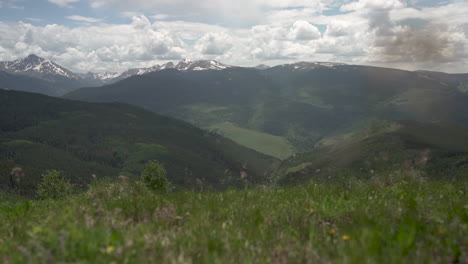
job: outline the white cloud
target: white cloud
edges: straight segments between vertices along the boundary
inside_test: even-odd
[[[77,15],[72,15],[74,16],[67,16],[66,18],[71,20],[83,22],[90,23],[94,23],[102,21],[102,19],[100,19],[88,17],[81,16]]]
[[[49,25],[41,27],[25,23],[9,24],[0,23],[0,33],[2,37],[0,41],[0,47],[9,51],[11,55],[0,59],[20,58],[32,53],[54,60],[73,70],[84,71],[104,69],[109,70],[123,70],[127,67],[146,66],[156,63],[161,56],[174,57],[185,48],[184,43],[174,35],[156,30],[145,17],[134,17],[132,24],[116,25],[83,26],[74,28],[56,25]]]
[[[358,0],[360,1],[350,3],[342,6],[340,9],[342,11],[351,11],[367,9],[378,10],[387,10],[399,8],[403,8],[404,4],[399,0]]]
[[[318,39],[322,36],[318,28],[312,25],[306,21],[300,20],[302,21],[296,21],[291,29],[289,33],[289,35],[291,39],[300,41],[307,40],[311,40]]]
[[[233,45],[233,40],[231,36],[225,33],[208,33],[201,37],[195,45],[195,49],[199,51],[201,54],[212,55],[221,55],[228,51]]]
[[[468,21],[466,15],[468,11],[468,1],[456,1],[443,5],[417,9],[402,1],[394,0],[361,0],[357,1],[343,0],[241,0],[237,2],[212,0],[200,1],[172,0],[105,0],[89,0],[92,7],[118,11],[119,16],[133,18],[129,24],[104,24],[95,18],[72,16],[68,18],[83,22],[72,28],[58,25],[36,26],[25,23],[0,24],[0,60],[12,59],[27,56],[30,52],[54,60],[75,71],[114,71],[135,67],[146,67],[169,60],[178,60],[182,58],[203,59],[215,59],[228,64],[250,66],[262,63],[271,65],[296,61],[334,61],[385,66],[395,65],[409,69],[428,69],[462,71],[468,68]],[[321,12],[332,5],[346,12],[327,16]],[[321,27],[326,28],[324,32],[319,31]],[[232,21],[245,21],[237,24]]]
[[[62,7],[68,7],[71,5],[69,4],[75,3],[81,1],[79,0],[47,0],[51,3],[58,5]]]
[[[176,0],[90,0],[90,7],[95,8],[110,9],[128,12],[145,10],[146,14],[161,14],[187,19],[191,21],[204,22],[208,21],[239,26],[240,25],[249,25],[263,23],[264,17],[271,11],[287,8],[300,9],[306,8],[318,13],[325,9],[325,3],[331,0],[239,0],[235,1],[209,0],[196,1]]]

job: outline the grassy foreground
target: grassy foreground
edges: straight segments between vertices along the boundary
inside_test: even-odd
[[[0,263],[7,263],[202,263],[468,263],[468,182],[426,181],[411,173],[396,179],[389,177],[365,181],[355,180],[344,180],[333,183],[311,183],[304,186],[281,189],[265,187],[248,190],[237,190],[221,192],[175,192],[167,194],[153,194],[140,184],[122,181],[114,183],[94,183],[87,192],[59,201],[45,201],[17,200],[0,195]]]

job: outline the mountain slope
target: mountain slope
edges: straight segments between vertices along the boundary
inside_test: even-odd
[[[11,61],[0,62],[0,87],[16,90],[28,91],[40,93],[53,96],[60,96],[66,93],[85,86],[99,86],[104,84],[103,82],[88,78],[84,78],[53,62],[39,57],[33,54],[32,54],[25,58]],[[34,85],[27,85],[27,83],[31,83]]]
[[[55,86],[51,83],[47,81],[32,77],[26,76],[20,76],[11,74],[6,72],[0,71],[0,89],[16,90],[21,91],[33,92],[38,93],[58,96],[69,91],[60,88]]]
[[[38,77],[42,79],[50,79],[52,80],[58,76],[65,77],[63,78],[80,79],[77,75],[63,67],[53,62],[39,57],[33,54],[32,54],[23,59],[20,59],[13,61],[0,62],[0,70],[27,75],[34,77]]]
[[[177,186],[192,188],[203,186],[207,188],[225,188],[231,186],[242,185],[246,182],[261,182],[265,180],[275,159],[240,146],[227,139],[206,132],[184,122],[161,116],[136,107],[123,104],[97,104],[71,101],[23,92],[0,90],[0,174],[2,178],[0,182],[7,183],[10,172],[15,166],[22,167],[26,174],[21,183],[23,189],[32,191],[40,176],[46,169],[62,169],[77,184],[84,184],[92,180],[91,175],[116,177],[120,173],[127,176],[138,176],[145,162],[152,159],[158,159],[166,165],[169,179]]]
[[[448,123],[425,123],[404,120],[402,121],[382,121],[376,122],[369,128],[344,138],[326,142],[322,142],[314,149],[308,152],[298,154],[282,162],[282,163],[275,175],[281,183],[298,183],[313,179],[323,179],[334,178],[343,173],[348,176],[371,177],[378,175],[390,174],[396,170],[403,170],[416,169],[424,171],[427,176],[437,178],[454,178],[467,179],[468,173],[468,128]]]
[[[260,147],[248,139],[255,136],[256,132],[266,133],[280,138],[277,142],[287,142],[292,150],[297,152],[308,151],[319,141],[327,137],[359,130],[369,125],[373,120],[388,119],[411,119],[423,121],[448,121],[463,124],[468,122],[468,93],[464,93],[453,83],[446,83],[439,79],[429,78],[418,72],[363,66],[346,65],[333,63],[301,63],[283,65],[261,70],[250,68],[230,68],[218,71],[191,71],[187,72],[167,70],[129,78],[115,84],[98,88],[83,88],[66,95],[67,98],[98,102],[124,102],[144,107],[149,110],[182,119],[203,128],[217,129],[218,132],[227,136],[232,135],[237,131],[243,131],[244,140],[237,140],[235,136],[229,136],[234,140],[258,151],[264,151]],[[273,154],[286,149],[282,143],[268,154],[280,157],[288,155]]]

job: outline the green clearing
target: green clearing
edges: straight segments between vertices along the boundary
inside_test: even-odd
[[[293,173],[304,169],[308,166],[312,165],[312,163],[302,163],[296,166],[292,167],[291,167],[287,169],[286,174]]]
[[[464,93],[468,93],[468,83],[462,83],[458,86],[458,90]]]
[[[226,109],[229,108],[225,106],[221,106],[206,104],[191,104],[193,105],[188,105],[183,107],[194,112],[207,114],[212,112],[221,111]]]
[[[42,201],[5,199],[0,202],[0,263],[290,263],[465,263],[468,259],[468,182],[437,181],[425,180],[414,172],[406,172],[395,181],[389,181],[383,178],[366,181],[356,180],[337,180],[332,183],[314,182],[301,186],[282,189],[263,187],[247,190],[236,190],[220,192],[175,192],[164,195],[152,193],[139,184],[123,181],[111,183],[93,183],[86,192],[60,201]]]
[[[293,148],[284,138],[240,127],[233,124],[229,122],[225,122],[216,124],[209,127],[208,129],[212,130],[216,130],[220,132],[223,136],[230,139],[239,144],[257,151],[280,159],[284,159],[290,156],[293,152]]]

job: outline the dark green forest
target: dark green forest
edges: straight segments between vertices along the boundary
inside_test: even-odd
[[[167,167],[169,177],[172,183],[180,188],[220,189],[235,186],[246,186],[253,183],[266,182],[277,160],[273,158],[238,145],[227,139],[199,129],[187,123],[163,116],[132,106],[120,103],[100,104],[72,101],[23,92],[0,90],[0,171],[2,187],[8,189],[13,168],[20,167],[24,174],[14,187],[20,189],[22,194],[32,195],[42,172],[49,169],[61,170],[78,186],[84,186],[95,178],[124,176],[129,177],[139,176],[144,164],[150,160],[157,159]]]

